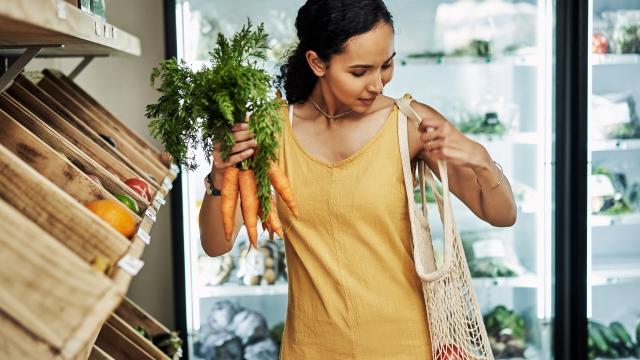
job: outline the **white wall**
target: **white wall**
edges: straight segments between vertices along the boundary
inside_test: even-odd
[[[164,56],[164,36],[162,0],[107,0],[106,5],[108,22],[140,38],[142,45],[142,55],[138,57],[118,57],[95,59],[76,79],[77,83],[118,118],[157,147],[161,148],[160,144],[150,137],[147,127],[148,121],[144,115],[146,105],[155,101],[157,94],[150,86],[149,80],[150,72]],[[168,327],[174,328],[174,297],[172,273],[170,209],[170,201],[161,209],[151,233],[152,244],[146,248],[143,258],[145,265],[140,273],[134,278],[128,296],[135,302]],[[81,59],[35,59],[26,70],[40,70],[45,67],[58,69],[68,74]]]

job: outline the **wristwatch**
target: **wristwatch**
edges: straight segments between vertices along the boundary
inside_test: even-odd
[[[215,196],[219,196],[221,195],[221,191],[213,186],[213,183],[211,179],[211,173],[207,174],[207,175],[204,180],[206,192],[207,195]]]

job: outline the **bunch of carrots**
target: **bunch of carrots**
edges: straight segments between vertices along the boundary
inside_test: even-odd
[[[248,125],[254,134],[259,149],[252,157],[241,162],[240,167],[229,167],[224,172],[221,209],[226,240],[231,241],[238,198],[241,202],[242,213],[252,246],[257,247],[257,222],[259,218],[272,239],[274,232],[283,238],[283,230],[273,200],[273,187],[294,215],[298,215],[289,182],[277,165],[278,142],[282,129],[279,111],[282,107],[282,99],[271,97],[273,81],[272,77],[258,65],[256,60],[267,61],[268,37],[261,23],[255,30],[249,20],[242,29],[229,38],[220,33],[217,38],[215,48],[211,51],[209,64],[194,72],[186,63],[171,59],[162,61],[153,71],[151,77],[152,87],[158,79],[161,85],[157,89],[161,94],[157,103],[148,105],[146,115],[151,121],[149,126],[153,137],[160,138],[175,162],[190,170],[197,168],[198,164],[192,150],[202,148],[207,155],[212,153],[214,143],[221,143],[221,157],[227,159],[235,142],[231,129],[239,119],[244,119],[250,114]]]
[[[278,215],[276,207],[272,206],[266,219],[260,206],[257,194],[257,186],[255,172],[250,169],[243,169],[233,166],[225,169],[221,194],[221,211],[226,240],[230,242],[233,234],[236,207],[238,198],[240,197],[242,213],[251,244],[256,248],[258,235],[257,228],[257,218],[261,220],[263,229],[269,232],[271,240],[274,232],[283,238],[283,228]],[[298,212],[289,181],[277,164],[272,163],[268,173],[269,180],[275,190],[285,202],[290,210],[297,218]],[[275,204],[273,193],[270,198],[271,204]]]

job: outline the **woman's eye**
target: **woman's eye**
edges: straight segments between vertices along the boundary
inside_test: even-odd
[[[362,77],[365,73],[366,72],[361,72],[359,73],[352,73],[353,76],[358,77]]]
[[[385,64],[381,67],[384,69],[388,69],[387,68],[391,67],[392,63],[387,63],[389,64]]]

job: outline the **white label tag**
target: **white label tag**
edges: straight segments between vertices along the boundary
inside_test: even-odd
[[[589,185],[591,189],[591,197],[606,197],[615,195],[615,189],[609,177],[605,175],[601,174],[591,175],[589,179]]]
[[[246,274],[250,276],[263,276],[265,269],[265,257],[263,253],[251,248],[248,253],[246,257]]]
[[[111,34],[111,31],[109,31],[109,26],[106,24],[104,24],[104,36],[107,38],[109,38]]]
[[[172,172],[176,174],[177,175],[180,171],[180,167],[175,164],[172,163],[170,168]]]
[[[490,239],[488,240],[478,241],[473,244],[474,257],[478,258],[500,258],[505,257],[506,253],[503,242],[498,239]]]
[[[133,276],[137,275],[143,266],[144,262],[128,254],[121,258],[118,262],[118,266],[128,273]]]
[[[112,37],[113,39],[117,39],[117,37],[118,33],[116,28],[114,27],[112,27]]]
[[[104,28],[102,24],[102,23],[96,21],[95,24],[95,32],[97,36],[102,36],[102,32]]]
[[[166,200],[164,200],[164,199],[160,193],[157,193],[155,199],[153,200],[161,205],[165,205],[166,204]]]
[[[137,233],[136,235],[140,237],[140,238],[145,244],[150,245],[150,240],[151,240],[150,236],[144,229],[140,228]]]
[[[156,220],[156,216],[154,212],[149,209],[148,208],[145,212],[145,215],[151,219],[154,223]]]
[[[163,186],[169,190],[171,190],[173,186],[171,181],[167,178],[165,178],[163,182]]]
[[[66,20],[66,5],[64,1],[61,0],[57,2],[57,16],[59,19]]]

